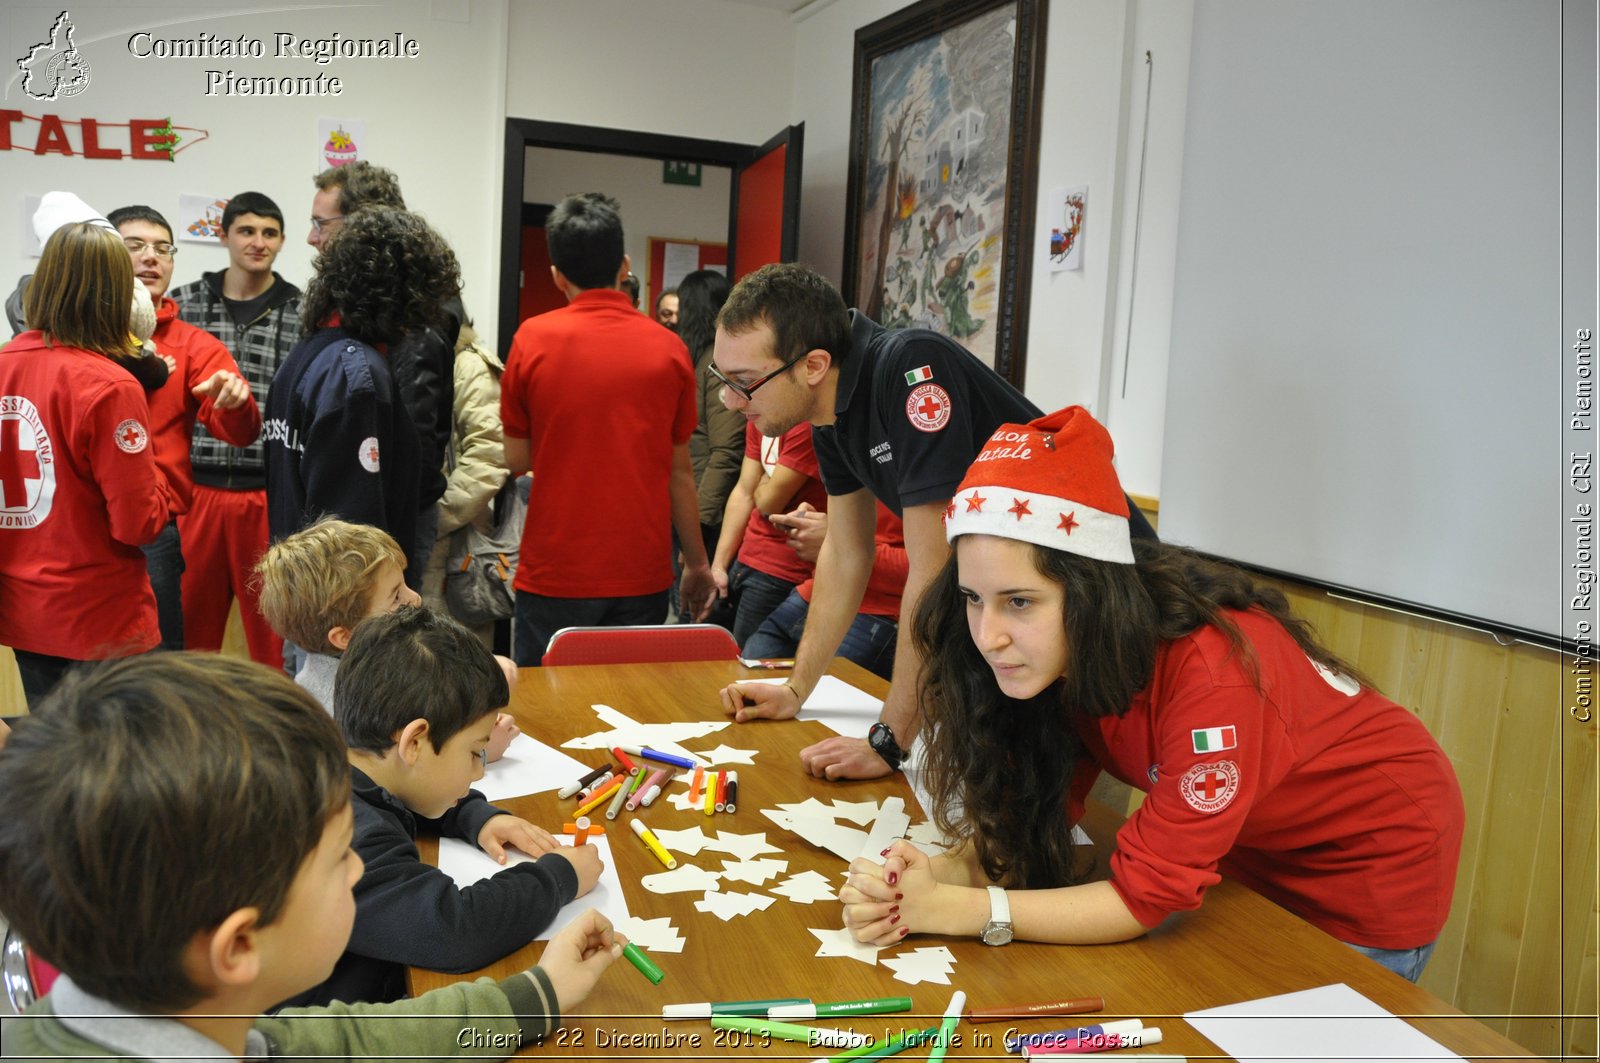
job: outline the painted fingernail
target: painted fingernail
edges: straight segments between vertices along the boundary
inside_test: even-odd
[[[909,926],[903,926],[899,929],[898,933],[900,937],[905,937],[909,932]]]
[[[881,856],[887,856],[890,850],[886,846],[880,853]]]
[[[889,873],[887,881],[892,886],[897,884],[898,873]]]
[[[899,914],[893,915],[889,921],[892,924],[899,922]]]
[[[894,904],[889,910],[890,914],[895,914],[899,912],[899,906]]]
[[[896,893],[895,898],[893,898],[897,901],[903,899],[903,893]]]

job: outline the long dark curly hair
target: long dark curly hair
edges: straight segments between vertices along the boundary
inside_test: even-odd
[[[1026,703],[1005,697],[971,636],[954,553],[920,602],[912,632],[924,663],[919,697],[926,717],[924,765],[936,822],[947,836],[971,840],[983,870],[993,879],[1021,888],[1050,888],[1083,881],[1093,865],[1076,858],[1065,820],[1068,793],[1077,763],[1086,755],[1074,725],[1077,717],[1121,716],[1152,677],[1158,645],[1187,635],[1208,623],[1224,632],[1253,678],[1259,679],[1255,652],[1223,610],[1260,610],[1278,622],[1313,661],[1370,684],[1316,641],[1309,625],[1292,614],[1283,593],[1240,570],[1173,545],[1135,539],[1133,565],[1108,563],[1045,547],[1033,546],[1037,572],[1064,588],[1063,625],[1069,654],[1065,676]]]
[[[403,210],[370,207],[351,216],[322,248],[316,260],[316,271],[306,290],[302,314],[306,334],[314,333],[337,313],[341,327],[357,339],[373,346],[391,344],[407,333],[428,327],[443,328],[445,302],[460,292],[461,280],[457,259],[447,243],[419,215]]]

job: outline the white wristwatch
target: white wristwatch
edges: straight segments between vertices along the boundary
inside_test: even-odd
[[[981,939],[987,946],[1004,946],[1013,940],[1013,931],[1007,895],[1003,888],[991,885],[987,887],[991,909],[991,917],[982,930]]]

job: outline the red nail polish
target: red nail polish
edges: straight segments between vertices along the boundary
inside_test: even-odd
[[[902,926],[899,931],[899,936],[904,937],[909,933],[909,926]]]
[[[890,850],[889,850],[888,846],[880,852],[880,856],[887,856]]]
[[[903,893],[896,893],[895,898],[893,898],[897,901],[903,899]]]
[[[892,886],[897,884],[898,873],[889,873],[887,881]]]
[[[896,914],[891,917],[890,922],[892,924],[899,922],[899,916],[900,915]]]
[[[894,904],[889,910],[890,914],[894,914],[899,912],[899,906]]]

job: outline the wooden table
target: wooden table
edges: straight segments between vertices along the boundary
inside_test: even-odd
[[[828,1052],[799,1045],[721,1039],[706,1021],[661,1021],[661,1007],[668,1003],[809,996],[817,1002],[906,995],[914,999],[913,1013],[816,1023],[883,1035],[936,1024],[954,988],[965,990],[973,1008],[1091,994],[1104,997],[1107,1009],[1090,1021],[1135,1017],[1163,1029],[1164,1043],[1139,1051],[1227,1059],[1181,1018],[1183,1012],[1343,982],[1468,1059],[1528,1059],[1531,1053],[1237,883],[1225,881],[1208,891],[1202,910],[1177,915],[1140,940],[1113,945],[1070,946],[1017,943],[994,949],[974,940],[915,935],[891,953],[942,943],[957,957],[950,986],[902,983],[889,969],[846,958],[814,958],[819,944],[807,928],[837,928],[842,914],[836,900],[800,905],[780,896],[770,908],[725,922],[692,907],[700,893],[654,895],[638,884],[641,876],[663,870],[629,828],[625,811],[607,830],[633,916],[670,918],[687,942],[683,953],[653,955],[667,977],[655,987],[623,960],[617,964],[555,1038],[531,1052],[547,1059],[655,1055],[712,1058],[815,1058]],[[657,801],[641,815],[653,828],[765,833],[789,865],[783,877],[811,868],[839,883],[843,862],[771,822],[759,810],[807,798],[859,800],[904,796],[914,823],[924,819],[902,778],[850,783],[823,783],[803,773],[796,753],[832,732],[810,721],[742,723],[685,745],[706,750],[721,744],[760,750],[753,766],[741,767],[739,811],[710,818]],[[715,692],[729,681],[756,675],[734,661],[690,664],[523,669],[512,709],[524,731],[553,745],[603,728],[589,706],[607,704],[642,722],[723,719]],[[1077,1020],[1060,1017],[959,1026],[960,1041],[947,1058],[1008,1058],[1002,1040],[1008,1028],[1031,1032],[1059,1029]],[[549,792],[500,805],[556,831],[576,805]],[[1119,818],[1104,807],[1092,809],[1084,826],[1095,842],[1103,871]],[[501,977],[536,963],[543,944],[534,942],[479,973]],[[885,683],[849,662],[837,660],[832,673],[881,697]],[[419,993],[462,977],[414,969],[411,988]],[[728,854],[705,851],[678,860],[719,871]],[[595,767],[603,760],[597,751],[568,751]],[[766,888],[733,882],[731,890],[765,892]]]

